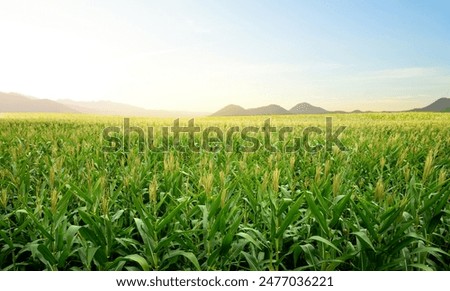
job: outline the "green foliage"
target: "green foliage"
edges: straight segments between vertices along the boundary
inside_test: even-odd
[[[348,150],[327,152],[323,149],[312,154],[302,148],[289,154],[280,150],[288,142],[292,142],[307,126],[318,126],[325,130],[325,115],[272,117],[273,126],[291,126],[295,129],[281,142],[273,142],[280,151],[273,153],[262,148],[252,153],[240,151],[246,142],[237,135],[231,143],[233,152],[181,151],[170,148],[168,152],[139,151],[136,135],[131,137],[130,152],[103,153],[102,130],[107,126],[122,126],[121,118],[72,115],[4,115],[0,121],[0,269],[7,270],[450,270],[450,185],[449,181],[450,151],[450,115],[443,113],[403,113],[399,114],[359,114],[333,115],[334,126],[348,126],[341,137]],[[203,127],[262,126],[265,117],[213,118],[196,118],[196,125]],[[160,126],[171,126],[172,119],[131,119],[132,125],[156,127],[155,143],[161,143]],[[182,134],[180,143],[187,145],[187,135]],[[262,145],[264,136],[256,134]],[[317,144],[324,141],[318,135]]]

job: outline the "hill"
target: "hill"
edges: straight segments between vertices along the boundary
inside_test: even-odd
[[[301,114],[316,114],[327,113],[328,111],[322,108],[313,106],[307,103],[299,103],[291,109],[289,111],[282,107],[276,104],[272,104],[265,106],[255,108],[245,109],[243,107],[236,105],[229,105],[212,114],[211,116],[237,116],[260,115],[278,115]]]
[[[0,92],[0,112],[38,112],[61,113],[78,113],[78,111],[70,107],[64,105],[55,101],[50,100],[46,99],[38,99],[14,93],[4,93]]]
[[[4,93],[0,92],[0,113],[9,112],[31,112],[54,113],[73,113],[96,114],[112,115],[131,116],[173,117],[190,117],[206,115],[209,113],[195,112],[170,111],[162,110],[150,110],[131,105],[106,101],[102,101],[84,102],[68,100],[60,100],[56,101],[45,99],[39,99],[32,97],[14,93]]]
[[[274,104],[269,105],[255,108],[245,109],[243,107],[236,105],[232,104],[227,106],[214,113],[210,116],[239,116],[262,115],[281,115],[290,114],[289,111],[278,105]]]
[[[304,102],[296,105],[288,111],[293,114],[319,114],[328,113],[328,111],[320,107],[317,107],[305,102]]]
[[[212,116],[238,116],[247,115],[246,113],[246,109],[240,106],[232,104],[231,104],[229,105],[228,105],[216,112],[211,115]]]
[[[289,114],[289,111],[280,106],[275,104],[271,104],[271,105],[254,108],[248,109],[246,111],[246,115],[282,115]]]
[[[427,106],[422,108],[417,108],[410,111],[421,112],[449,112],[450,110],[450,98],[444,98],[444,97],[437,100],[431,104]]]

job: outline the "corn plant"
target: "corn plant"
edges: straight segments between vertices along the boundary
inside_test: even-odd
[[[166,151],[153,151],[147,147],[140,148],[138,136],[132,132],[128,149],[108,153],[103,149],[102,130],[109,126],[121,126],[123,120],[118,117],[74,115],[4,114],[0,121],[0,268],[4,270],[450,270],[450,185],[449,181],[450,151],[450,114],[410,113],[374,114],[332,114],[334,124],[347,126],[341,137],[346,149],[308,151],[303,146],[289,152],[283,150],[309,126],[317,126],[325,131],[324,115],[272,116],[272,123],[277,126],[289,126],[295,129],[273,145],[275,152],[262,148],[250,152],[245,150],[249,143],[238,134],[216,151],[201,147],[198,151],[175,148],[171,143]],[[214,126],[225,130],[232,127],[260,126],[267,117],[206,117],[196,119],[197,125],[203,128]],[[172,119],[135,118],[130,120],[135,126],[160,128],[171,125]],[[153,137],[154,144],[162,144],[165,138],[157,129]],[[186,146],[189,142],[186,135],[181,134],[179,143]],[[264,136],[259,132],[253,136],[264,144]],[[323,143],[325,138],[318,136],[312,145]],[[203,141],[199,134],[193,142],[201,146]]]

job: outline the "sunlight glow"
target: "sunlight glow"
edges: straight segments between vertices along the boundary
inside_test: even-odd
[[[382,14],[399,12],[407,20],[421,11],[406,7],[395,7],[387,2],[367,20],[367,30],[356,26],[351,18],[343,18],[329,7],[334,2],[323,4],[285,2],[261,5],[251,0],[238,11],[235,1],[204,5],[175,1],[147,1],[118,4],[112,1],[42,1],[10,1],[1,4],[0,15],[0,91],[22,93],[40,98],[81,100],[110,100],[154,109],[214,111],[230,103],[253,107],[276,103],[289,108],[300,102],[307,102],[334,110],[370,109],[374,110],[405,109],[426,104],[447,94],[450,88],[450,71],[447,53],[443,52],[450,41],[443,40],[439,29],[428,35],[413,25],[406,27],[402,22],[381,24]],[[434,23],[419,17],[418,22],[431,27],[450,24],[436,11]],[[367,12],[367,8],[360,6],[351,7],[345,5],[336,8],[350,15]],[[417,41],[414,46],[405,44],[403,52],[398,50],[415,32]],[[365,40],[370,33],[376,33],[386,30],[377,43],[374,39]],[[387,25],[396,25],[401,34],[388,30]]]

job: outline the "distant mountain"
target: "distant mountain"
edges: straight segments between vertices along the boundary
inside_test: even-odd
[[[271,104],[271,105],[255,108],[247,109],[246,111],[246,115],[282,115],[289,114],[289,111],[280,106],[275,104]]]
[[[328,111],[320,107],[317,107],[305,102],[304,102],[296,105],[288,111],[293,114],[320,114],[327,113]]]
[[[261,115],[278,115],[301,114],[316,114],[327,113],[328,111],[322,108],[313,106],[307,103],[299,103],[290,110],[289,111],[282,107],[276,104],[272,104],[265,106],[255,108],[245,109],[243,107],[236,105],[229,105],[212,114],[211,116],[238,116]]]
[[[129,116],[141,116],[164,117],[189,117],[209,115],[208,113],[196,112],[167,111],[163,110],[150,110],[130,105],[107,101],[81,102],[69,100],[62,100],[54,101],[46,99],[39,99],[14,93],[4,93],[0,92],[0,112],[31,112],[54,113],[74,113],[97,114]]]
[[[216,112],[211,115],[212,116],[239,116],[246,115],[246,109],[240,106],[232,104],[228,105]]]
[[[275,104],[273,104],[266,106],[254,108],[246,109],[242,107],[237,105],[232,104],[227,106],[214,113],[210,116],[238,116],[261,115],[280,115],[291,114],[287,110],[280,106]]]
[[[0,112],[38,112],[61,113],[78,113],[78,111],[72,108],[51,100],[45,99],[38,99],[14,93],[4,93],[0,92]]]
[[[150,110],[131,105],[107,101],[81,102],[69,100],[60,100],[56,101],[45,99],[40,99],[15,93],[4,93],[0,92],[0,113],[9,112],[33,112],[68,113],[105,114],[103,115],[165,117],[186,117],[205,116],[209,113],[201,112],[190,112],[157,110]],[[229,105],[214,113],[210,116],[238,116],[261,115],[278,115],[301,114],[348,113],[343,111],[328,111],[320,107],[317,107],[305,102],[296,105],[288,111],[284,108],[275,104],[254,108],[246,109],[237,105]],[[450,98],[442,97],[426,107],[409,110],[409,112],[450,112]],[[365,111],[355,110],[351,113],[367,113],[373,111]]]
[[[317,107],[305,102],[296,105],[292,108],[289,111],[278,105],[273,104],[261,107],[249,109],[244,109],[243,107],[236,105],[229,105],[212,114],[212,116],[234,116],[257,115],[276,115],[299,114],[319,114],[330,113],[337,114],[360,113],[370,113],[375,111],[369,111],[353,110],[352,112],[340,111],[328,111],[320,107]],[[450,112],[450,98],[440,98],[431,104],[423,108],[417,108],[409,111],[438,112]],[[388,113],[396,111],[382,111]],[[401,110],[396,112],[402,112]]]
[[[444,98],[444,97],[437,100],[431,104],[427,106],[422,108],[417,108],[409,111],[420,112],[449,112],[450,110],[450,98]]]

